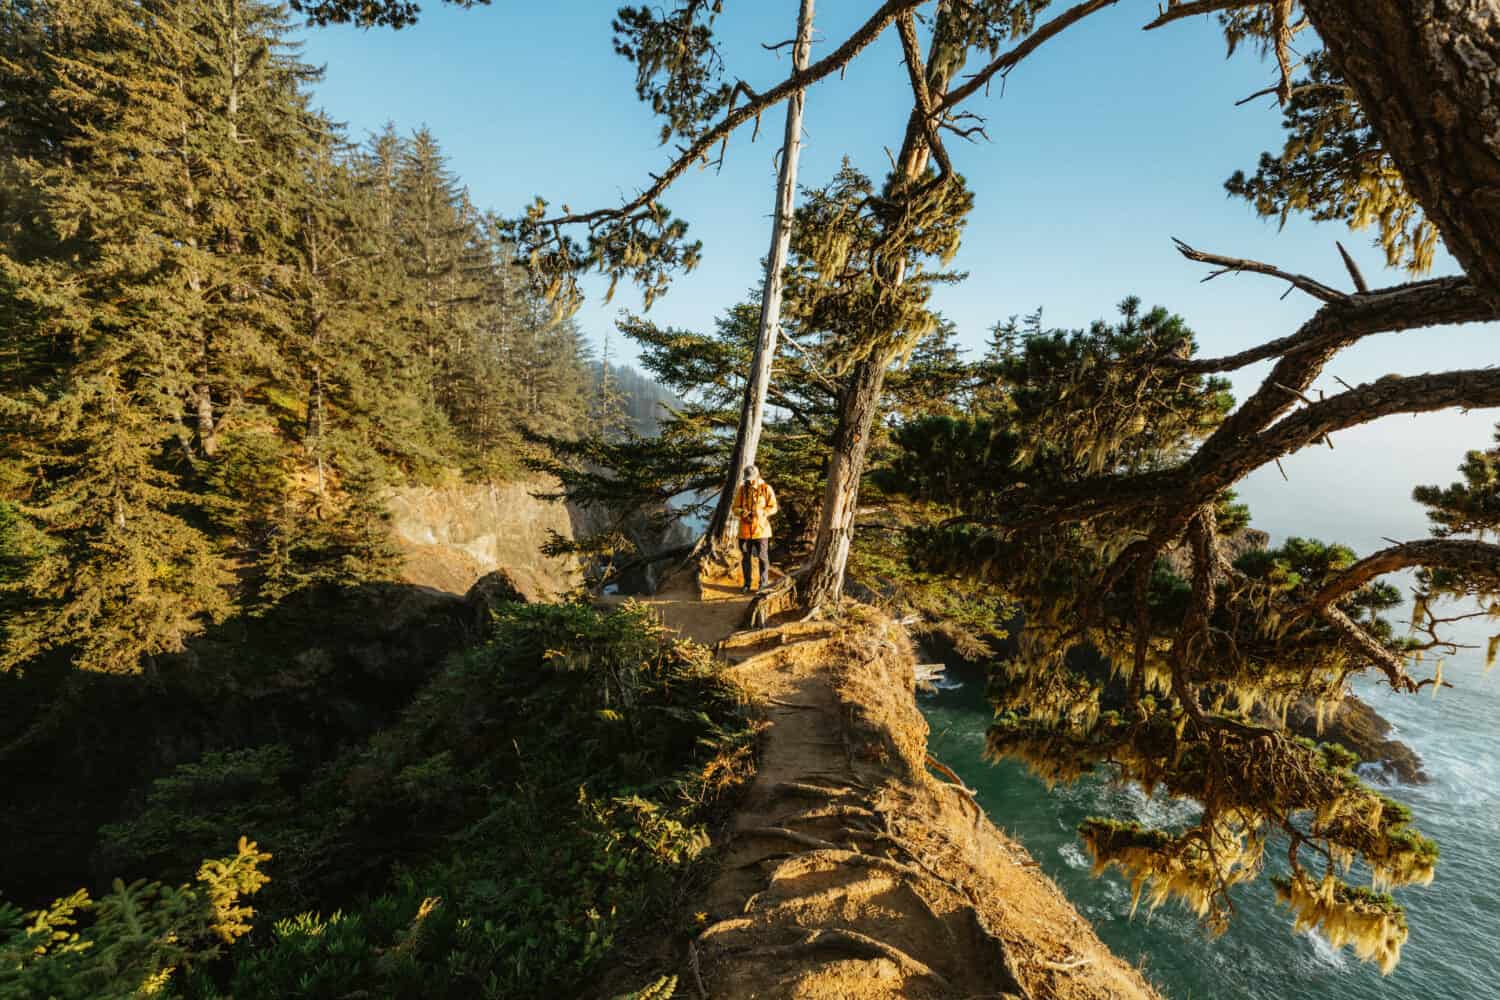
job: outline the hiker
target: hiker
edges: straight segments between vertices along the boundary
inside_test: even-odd
[[[742,483],[736,493],[733,509],[739,520],[738,538],[742,554],[743,578],[743,592],[751,592],[752,559],[759,559],[759,576],[756,589],[764,588],[770,573],[769,542],[772,534],[769,519],[780,510],[773,490],[760,476],[757,466],[749,465],[744,470]]]

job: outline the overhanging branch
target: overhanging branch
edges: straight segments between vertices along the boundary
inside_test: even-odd
[[[1012,49],[998,57],[975,74],[963,85],[952,89],[937,105],[937,112],[948,111],[988,84],[995,75],[1006,73],[1052,37],[1086,17],[1104,8],[1114,5],[1119,0],[1085,0],[1038,28]]]
[[[1381,550],[1359,561],[1321,588],[1304,604],[1295,617],[1304,617],[1336,603],[1383,575],[1415,566],[1458,570],[1500,578],[1500,545],[1465,539],[1423,539],[1403,543]]]
[[[1319,440],[1329,433],[1395,414],[1429,412],[1446,409],[1500,406],[1500,367],[1453,371],[1409,377],[1389,376],[1301,408],[1253,439],[1230,464],[1241,475]]]
[[[767,110],[796,93],[842,69],[898,18],[922,5],[927,0],[888,0],[832,53],[727,114],[718,124],[701,134],[659,175],[653,175],[653,183],[634,199],[617,208],[567,214],[540,221],[538,226],[549,227],[582,223],[594,225],[613,219],[624,218],[652,205],[692,164],[705,159],[711,149],[744,124],[756,119]]]
[[[1375,665],[1386,677],[1392,688],[1398,691],[1410,693],[1418,691],[1422,685],[1414,681],[1406,671],[1406,662],[1335,606],[1327,606],[1317,613],[1338,631]]]
[[[1195,0],[1185,3],[1172,0],[1164,11],[1159,9],[1159,16],[1149,23],[1143,26],[1143,30],[1153,30],[1182,19],[1224,11],[1261,6],[1266,0]]]
[[[1273,266],[1256,261],[1229,257],[1197,250],[1180,239],[1173,237],[1173,242],[1180,253],[1189,260],[1215,265],[1220,268],[1201,280],[1206,282],[1226,273],[1251,272],[1277,277],[1325,303],[1348,301],[1349,296],[1304,275],[1287,272]]]
[[[1453,277],[1404,284],[1339,299],[1340,309],[1322,311],[1295,333],[1237,353],[1216,358],[1191,358],[1161,357],[1156,363],[1182,371],[1204,373],[1232,371],[1260,361],[1337,346],[1345,346],[1353,338],[1430,326],[1500,320],[1500,312],[1481,297],[1467,278]]]

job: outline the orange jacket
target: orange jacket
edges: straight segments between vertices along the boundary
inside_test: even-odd
[[[757,480],[751,483],[741,484],[736,493],[733,509],[739,520],[738,536],[741,540],[770,538],[772,534],[769,518],[780,510],[773,489],[763,480]]]

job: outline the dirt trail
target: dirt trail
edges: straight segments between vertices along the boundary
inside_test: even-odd
[[[732,582],[679,575],[651,600],[670,627],[717,649],[730,675],[762,711],[767,724],[755,779],[722,841],[723,866],[704,899],[694,902],[704,927],[691,947],[678,995],[716,1000],[785,997],[851,1000],[882,998],[1029,998],[1033,1000],[1160,1000],[1141,975],[1110,952],[1023,849],[998,831],[965,792],[932,776],[925,767],[927,728],[913,698],[913,648],[903,629],[873,610],[856,606],[837,624],[795,623],[737,632],[750,603]]]

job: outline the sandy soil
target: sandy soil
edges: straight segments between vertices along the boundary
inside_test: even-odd
[[[785,623],[739,632],[750,602],[731,581],[683,575],[652,600],[668,624],[716,651],[768,724],[754,781],[719,845],[724,863],[703,899],[690,902],[703,930],[688,947],[677,996],[708,998],[788,998],[858,1000],[881,998],[1030,998],[1034,1000],[1160,1000],[1140,974],[1111,953],[1022,848],[999,832],[963,790],[934,776],[927,767],[927,728],[913,696],[913,650],[904,630],[868,607],[850,605],[839,623]]]

